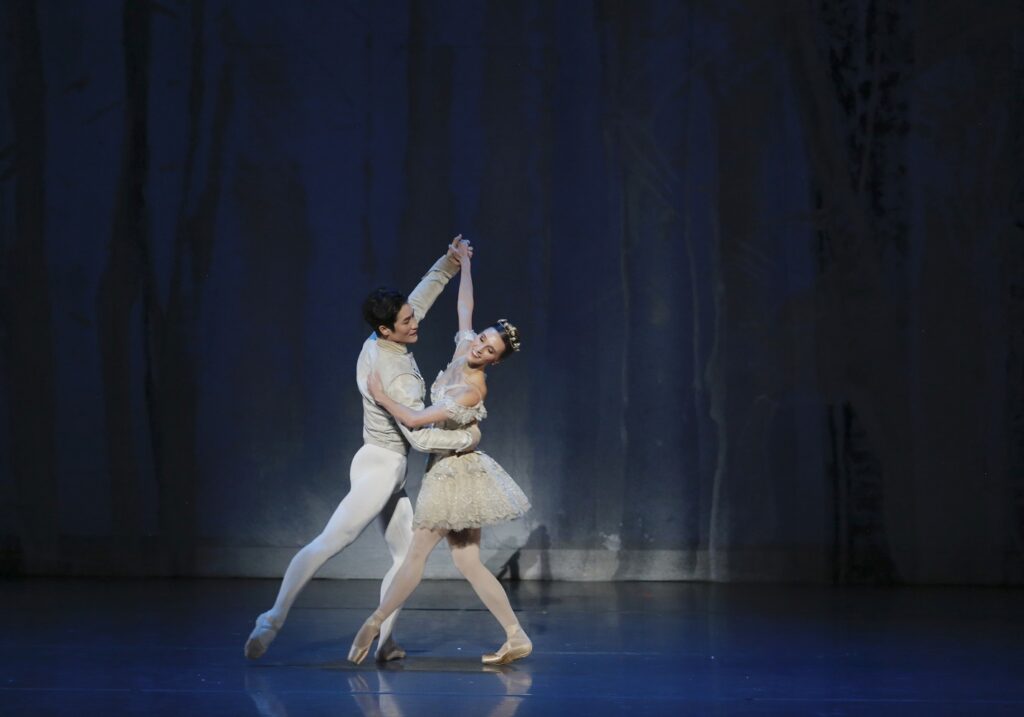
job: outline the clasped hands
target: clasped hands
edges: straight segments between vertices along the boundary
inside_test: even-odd
[[[470,241],[462,238],[462,234],[458,234],[452,241],[447,249],[447,255],[461,265],[465,261],[471,260],[473,253],[473,248]]]

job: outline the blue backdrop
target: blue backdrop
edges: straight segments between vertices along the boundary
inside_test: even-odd
[[[507,315],[523,330],[525,351],[493,370],[483,447],[516,477],[535,503],[529,518],[486,536],[489,563],[527,577],[1020,583],[1024,578],[1024,12],[1015,2],[840,0],[828,3],[671,1],[405,2],[94,2],[5,0],[2,11],[3,100],[0,104],[0,406],[0,564],[7,573],[280,575],[292,552],[317,533],[347,489],[348,462],[362,440],[353,362],[366,333],[358,307],[367,290],[383,282],[408,290],[456,232],[474,240],[479,322]],[[431,312],[415,355],[427,376],[444,366],[456,326],[453,289]],[[369,531],[327,573],[366,578],[384,573],[384,544]],[[451,574],[441,555],[429,574]]]

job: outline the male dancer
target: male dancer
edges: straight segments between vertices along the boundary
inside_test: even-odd
[[[245,646],[245,656],[253,660],[261,657],[280,630],[297,595],[325,562],[350,544],[376,516],[394,562],[383,580],[381,592],[383,596],[406,555],[411,540],[413,510],[404,488],[409,445],[422,452],[468,451],[480,439],[479,430],[408,429],[397,422],[371,398],[366,385],[368,375],[376,369],[393,399],[413,409],[423,409],[425,385],[412,354],[406,348],[418,340],[418,325],[459,267],[454,251],[462,236],[455,237],[446,254],[433,265],[407,299],[398,291],[383,288],[372,291],[363,306],[364,317],[375,332],[365,341],[357,362],[356,381],[363,398],[363,446],[355,453],[350,470],[351,487],[319,536],[295,554],[286,571],[273,608],[259,616]],[[400,659],[406,655],[391,636],[395,615],[382,625],[376,656],[378,660]]]

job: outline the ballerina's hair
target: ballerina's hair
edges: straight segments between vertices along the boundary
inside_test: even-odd
[[[519,351],[521,347],[520,331],[506,319],[499,319],[493,327],[505,343],[505,349],[502,353],[499,359],[503,359],[510,354]]]

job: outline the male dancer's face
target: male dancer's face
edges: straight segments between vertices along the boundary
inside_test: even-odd
[[[399,312],[395,321],[393,330],[381,326],[381,331],[384,338],[397,343],[406,344],[411,344],[417,342],[418,338],[418,322],[415,317],[412,308],[409,304],[404,304]]]

